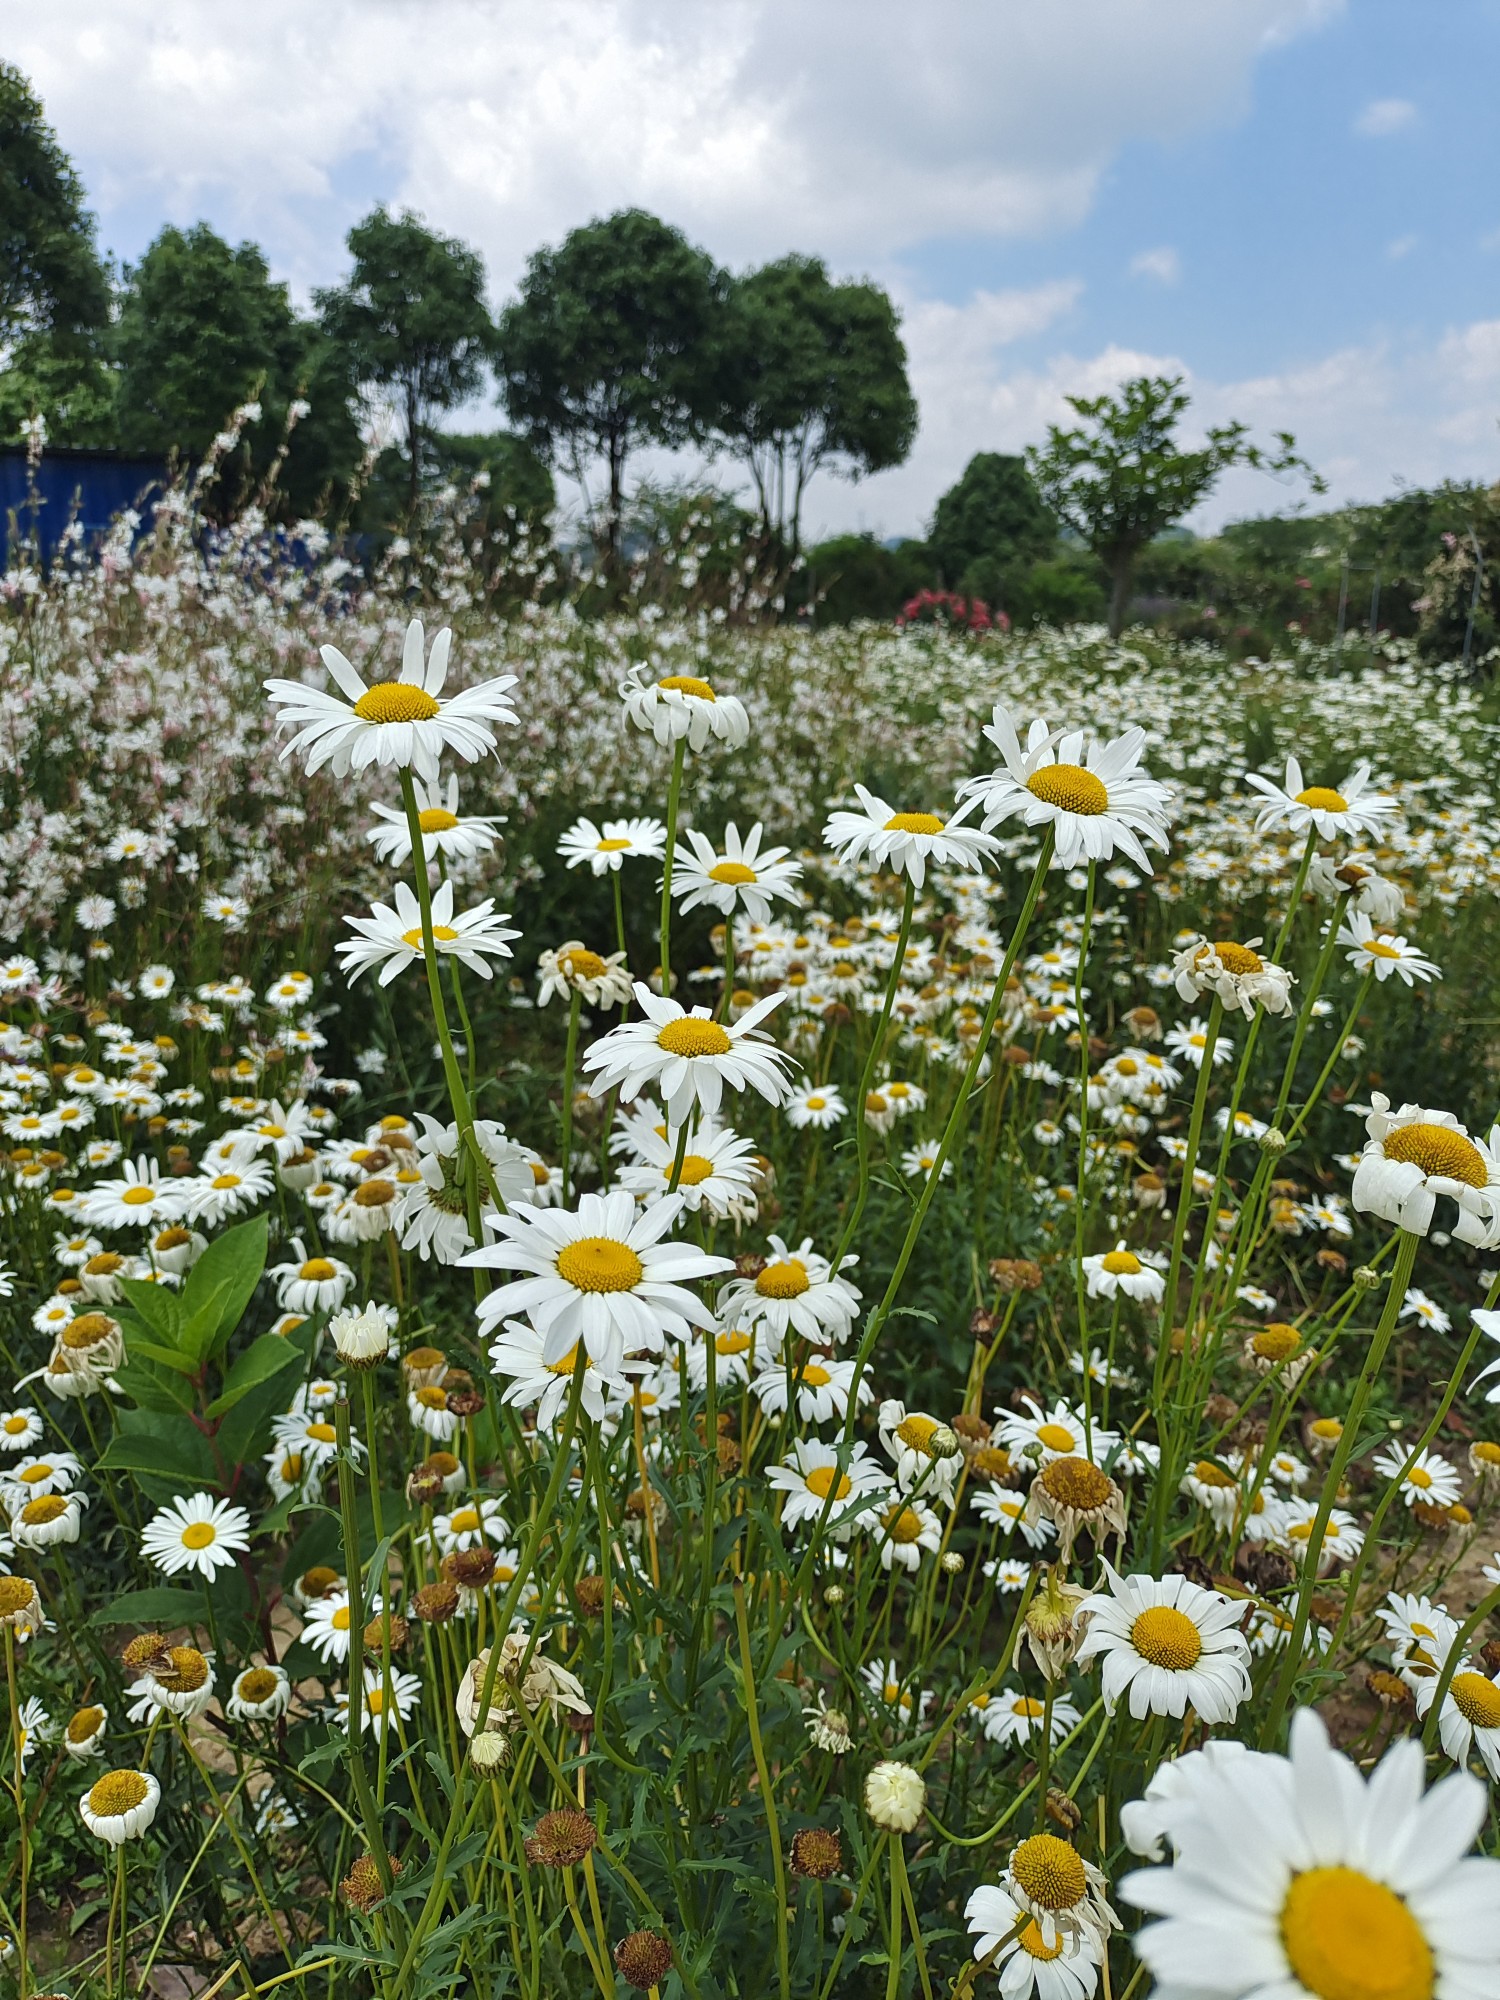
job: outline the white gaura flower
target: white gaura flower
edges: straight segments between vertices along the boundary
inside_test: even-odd
[[[1237,1010],[1250,1020],[1259,1004],[1272,1016],[1290,1011],[1293,974],[1261,957],[1255,947],[1262,941],[1256,937],[1243,944],[1231,941],[1211,942],[1195,934],[1176,955],[1172,969],[1174,984],[1183,1000],[1217,996],[1226,1009]]]
[[[1134,727],[1105,744],[1087,740],[1081,730],[1056,736],[1040,717],[1032,722],[1023,748],[1013,718],[1003,704],[997,703],[985,735],[1002,754],[1003,767],[966,782],[960,793],[982,801],[986,829],[1018,816],[1029,827],[1050,827],[1054,835],[1056,864],[1070,868],[1087,861],[1108,861],[1120,850],[1148,875],[1154,872],[1143,841],[1165,851],[1170,810],[1169,790],[1140,767],[1145,731]]]
[[[264,683],[269,699],[279,707],[278,728],[297,728],[281,752],[283,760],[296,751],[306,751],[309,776],[326,765],[339,777],[377,765],[410,770],[432,784],[438,779],[441,753],[450,750],[470,763],[495,749],[494,726],[518,722],[508,692],[517,676],[504,675],[441,700],[452,638],[449,628],[440,629],[424,662],[425,641],[422,621],[413,618],[406,632],[400,678],[369,686],[342,653],[327,644],[320,649],[324,666],[346,699],[299,681],[272,679]]]
[[[678,1172],[677,1188],[690,1212],[702,1211],[721,1220],[733,1213],[754,1215],[757,1172],[755,1142],[739,1137],[734,1131],[703,1120],[689,1138]],[[666,1196],[677,1164],[678,1134],[670,1131],[663,1137],[652,1130],[641,1130],[635,1135],[641,1158],[620,1170],[619,1184],[649,1204]]]
[[[562,1412],[571,1391],[578,1355],[577,1343],[552,1363],[545,1360],[546,1336],[526,1321],[508,1319],[488,1350],[493,1374],[506,1383],[501,1402],[522,1409],[535,1405],[537,1430],[549,1433]],[[591,1360],[586,1357],[581,1390],[581,1409],[595,1423],[604,1418],[609,1385]]]
[[[619,871],[626,858],[662,859],[666,828],[661,821],[647,817],[606,820],[601,827],[591,819],[584,817],[576,821],[559,840],[557,851],[571,869],[587,863],[596,877]]]
[[[1266,801],[1258,810],[1255,829],[1261,833],[1282,825],[1298,836],[1313,828],[1322,840],[1348,838],[1373,830],[1396,810],[1392,799],[1366,790],[1370,776],[1369,764],[1361,761],[1336,788],[1304,785],[1302,766],[1295,756],[1287,757],[1284,787],[1257,773],[1245,773],[1246,783]]]
[[[1089,2000],[1097,1989],[1102,1951],[1094,1931],[1082,1928],[1068,1935],[1056,1934],[1049,1943],[1036,1919],[1030,1916],[1001,1885],[984,1885],[972,1892],[964,1909],[973,1956],[997,1976],[1002,2000],[1071,2000]]]
[[[1490,1675],[1469,1666],[1454,1673],[1446,1691],[1439,1719],[1439,1736],[1444,1752],[1456,1765],[1465,1766],[1472,1753],[1477,1752],[1491,1778],[1500,1784],[1500,1674]],[[1429,1675],[1414,1683],[1416,1713],[1420,1719],[1429,1713],[1437,1691],[1437,1678]]]
[[[79,1804],[80,1815],[88,1829],[112,1848],[139,1837],[151,1826],[160,1802],[160,1784],[151,1773],[132,1769],[122,1769],[105,1773],[81,1798]]]
[[[1111,1251],[1083,1258],[1082,1265],[1088,1297],[1113,1298],[1121,1294],[1142,1303],[1153,1303],[1162,1299],[1166,1284],[1160,1272],[1136,1253],[1127,1249],[1122,1239]]]
[[[173,1500],[157,1512],[142,1531],[142,1551],[153,1564],[169,1576],[190,1569],[209,1580],[220,1569],[234,1568],[237,1552],[248,1551],[250,1519],[246,1510],[202,1493]]]
[[[831,813],[823,829],[823,840],[845,863],[861,861],[907,875],[918,890],[924,885],[927,863],[976,873],[999,845],[992,835],[964,823],[978,806],[977,798],[961,805],[946,818],[927,810],[898,810],[856,782],[854,788],[862,810],[837,809]]]
[[[1151,1713],[1182,1718],[1190,1705],[1207,1724],[1228,1723],[1250,1693],[1249,1648],[1240,1628],[1245,1606],[1174,1573],[1160,1579],[1144,1575],[1122,1576],[1106,1561],[1102,1563],[1110,1587],[1089,1597],[1080,1608],[1090,1620],[1076,1658],[1079,1665],[1097,1656],[1103,1659],[1101,1686],[1107,1712],[1111,1713],[1128,1690],[1130,1713],[1136,1721]]]
[[[452,773],[445,784],[413,782],[425,859],[430,869],[440,857],[453,862],[469,861],[494,848],[501,819],[459,815],[458,778]],[[412,854],[411,828],[405,811],[374,802],[370,808],[381,824],[366,831],[378,859],[390,866],[405,866]]]
[[[1350,1191],[1353,1205],[1416,1235],[1426,1236],[1432,1228],[1438,1196],[1449,1197],[1458,1207],[1453,1233],[1461,1241],[1484,1249],[1500,1243],[1500,1155],[1495,1132],[1488,1141],[1475,1140],[1453,1115],[1408,1103],[1392,1114],[1388,1099],[1377,1090],[1366,1123],[1367,1137]]]
[[[693,752],[701,752],[712,738],[737,749],[749,739],[749,717],[738,697],[718,694],[707,677],[675,674],[651,681],[649,666],[639,664],[631,668],[618,688],[630,721],[666,747],[685,740]]]
[[[788,1531],[806,1522],[819,1523],[827,1513],[827,1534],[833,1541],[848,1542],[861,1516],[880,1504],[890,1487],[890,1479],[882,1467],[870,1457],[864,1443],[856,1443],[845,1464],[840,1468],[836,1447],[813,1439],[796,1439],[787,1458],[766,1468],[766,1480],[771,1489],[784,1495],[780,1525]]]
[[[696,1105],[711,1117],[719,1111],[724,1090],[754,1090],[774,1106],[782,1101],[788,1087],[783,1072],[794,1060],[759,1031],[759,1023],[786,997],[779,991],[758,1001],[736,1021],[723,1024],[713,1020],[704,1006],[689,1011],[637,981],[633,991],[646,1019],[619,1024],[590,1046],[583,1058],[583,1069],[592,1073],[591,1095],[603,1096],[616,1087],[625,1101],[652,1087],[663,1098],[670,1124],[680,1128]]]
[[[674,851],[672,890],[683,915],[699,907],[713,908],[728,917],[741,908],[755,924],[768,924],[771,919],[771,898],[798,901],[796,882],[802,871],[800,863],[786,859],[790,851],[786,846],[761,848],[763,827],[758,821],[742,840],[734,821],[725,826],[722,854],[703,833],[688,829]]]
[[[1424,1759],[1420,1741],[1398,1740],[1369,1776],[1331,1746],[1317,1712],[1302,1708],[1293,1719],[1289,1758],[1250,1752],[1234,1757],[1220,1744],[1211,1769],[1200,1769],[1167,1828],[1176,1853],[1171,1867],[1132,1872],[1120,1885],[1124,1899],[1164,1920],[1144,1927],[1133,1943],[1165,2000],[1444,2000],[1496,2000],[1500,1993],[1500,1862],[1468,1853],[1487,1813],[1486,1787],[1469,1773],[1454,1774],[1423,1794]]]
[[[828,1260],[813,1251],[811,1236],[802,1240],[794,1251],[777,1235],[768,1238],[771,1254],[755,1278],[736,1278],[721,1290],[719,1306],[722,1323],[763,1330],[779,1344],[793,1333],[818,1345],[848,1338],[862,1294],[842,1273],[851,1270],[858,1259],[846,1255],[840,1275],[834,1276]]]
[[[688,1340],[692,1326],[712,1327],[714,1315],[686,1285],[732,1269],[732,1259],[704,1254],[694,1245],[662,1241],[684,1210],[681,1196],[669,1196],[638,1215],[632,1196],[623,1190],[604,1195],[584,1194],[576,1211],[525,1208],[493,1219],[500,1240],[470,1252],[461,1263],[523,1274],[493,1288],[477,1308],[483,1332],[513,1313],[524,1313],[545,1337],[543,1361],[559,1361],[579,1340],[606,1380],[620,1382],[627,1352],[661,1353],[665,1339]]]
[[[351,985],[370,969],[380,966],[379,985],[386,986],[409,966],[424,959],[424,939],[420,906],[414,891],[404,882],[395,884],[395,907],[376,902],[369,917],[349,917],[344,920],[359,936],[339,943],[336,949]],[[512,957],[508,942],[521,934],[506,926],[506,913],[496,914],[493,898],[486,898],[470,910],[454,915],[454,885],[451,880],[443,882],[432,897],[431,917],[434,948],[440,956],[452,956],[488,981],[492,975],[488,957]]]
[[[1348,947],[1347,961],[1358,969],[1374,973],[1378,983],[1383,983],[1395,974],[1409,988],[1416,982],[1442,978],[1441,969],[1409,943],[1405,937],[1378,929],[1370,916],[1354,912],[1338,930],[1337,942]]]

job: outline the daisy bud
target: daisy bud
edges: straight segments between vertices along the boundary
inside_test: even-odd
[[[927,1441],[930,1455],[935,1459],[945,1459],[959,1455],[961,1450],[960,1440],[956,1431],[949,1426],[940,1424],[931,1433]]]
[[[942,1569],[945,1574],[952,1575],[962,1574],[965,1567],[964,1556],[959,1551],[950,1550],[943,1553],[940,1560]]]
[[[486,1730],[475,1735],[469,1746],[470,1761],[478,1771],[487,1775],[498,1771],[506,1762],[510,1753],[510,1746],[504,1735],[492,1730]]]
[[[909,1833],[919,1824],[925,1805],[925,1784],[921,1776],[911,1765],[893,1760],[883,1760],[875,1765],[866,1778],[864,1789],[865,1806],[876,1826],[887,1832]]]
[[[1258,1143],[1260,1151],[1269,1157],[1278,1158],[1287,1151],[1290,1142],[1280,1128],[1270,1127],[1260,1136]]]
[[[1351,1282],[1357,1290],[1372,1292],[1380,1287],[1383,1281],[1380,1272],[1366,1265],[1356,1267],[1351,1276]]]
[[[845,1596],[844,1587],[838,1584],[830,1584],[825,1590],[823,1594],[825,1604],[831,1607],[836,1607],[842,1604]]]
[[[391,1309],[371,1302],[361,1309],[346,1309],[333,1315],[329,1322],[328,1330],[336,1350],[347,1367],[359,1371],[375,1366],[385,1357],[395,1316]]]
[[[615,1947],[613,1955],[615,1966],[628,1985],[637,1991],[648,1992],[660,1984],[672,1969],[673,1955],[670,1943],[664,1934],[655,1930],[638,1930],[628,1935]]]

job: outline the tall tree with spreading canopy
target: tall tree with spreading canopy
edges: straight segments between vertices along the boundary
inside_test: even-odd
[[[1251,443],[1247,426],[1237,421],[1207,429],[1204,446],[1189,451],[1180,444],[1176,430],[1190,403],[1180,377],[1138,377],[1125,383],[1117,395],[1067,399],[1084,424],[1071,430],[1051,425],[1045,446],[1028,452],[1028,466],[1045,503],[1104,564],[1110,576],[1109,631],[1118,638],[1128,611],[1135,565],[1142,548],[1206,497],[1226,470],[1241,464],[1272,473],[1302,471],[1317,492],[1325,485],[1296,451],[1292,434],[1278,431],[1274,451]]]
[[[20,71],[0,62],[0,372],[0,431],[12,437],[18,424],[35,413],[43,416],[54,439],[87,442],[90,430],[107,421],[110,391],[103,350],[110,309],[110,278],[96,246],[94,218],[85,210],[83,186],[45,117],[41,103]]]
[[[755,488],[762,530],[794,563],[800,554],[802,510],[808,482],[823,467],[855,479],[901,463],[910,450],[918,421],[895,309],[884,290],[867,282],[833,283],[820,259],[793,253],[731,282],[719,357],[719,394],[713,422],[732,455],[747,466]]]
[[[557,246],[532,255],[517,298],[500,317],[499,374],[508,412],[548,461],[562,460],[586,495],[589,462],[602,459],[608,479],[603,521],[595,527],[611,571],[618,566],[627,459],[642,444],[677,446],[700,434],[712,393],[711,347],[722,297],[722,282],[710,258],[668,224],[639,209],[627,209],[574,230]]]
[[[485,269],[477,251],[428,227],[409,211],[394,217],[382,206],[350,230],[346,242],[355,264],[346,285],[314,294],[328,338],[346,353],[353,379],[393,393],[402,410],[408,466],[408,503],[414,507],[420,491],[424,444],[434,414],[462,403],[481,387],[486,363],[494,353],[495,327],[485,300]]]
[[[938,499],[927,544],[941,567],[943,582],[951,589],[980,597],[992,606],[1014,612],[1026,570],[1054,553],[1059,524],[1044,503],[1022,457],[993,452],[974,453],[959,480]]]

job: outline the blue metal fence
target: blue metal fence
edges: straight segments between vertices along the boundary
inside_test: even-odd
[[[39,543],[44,560],[50,558],[70,520],[80,521],[86,542],[93,543],[103,536],[116,516],[126,509],[138,509],[146,525],[168,473],[164,461],[104,451],[49,449],[30,476],[25,450],[0,449],[0,568],[8,566],[12,533]]]

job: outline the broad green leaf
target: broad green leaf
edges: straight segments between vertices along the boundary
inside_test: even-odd
[[[242,1318],[264,1271],[268,1242],[267,1222],[262,1216],[233,1227],[212,1242],[189,1273],[180,1298],[184,1321],[183,1345],[200,1361],[222,1349]]]
[[[177,1346],[166,1346],[133,1334],[129,1339],[127,1351],[131,1359],[149,1362],[185,1377],[196,1375],[197,1363]]]
[[[169,1627],[202,1625],[205,1619],[205,1599],[202,1591],[162,1585],[118,1594],[93,1614],[90,1623],[95,1627],[128,1624]]]
[[[239,1355],[226,1375],[222,1392],[208,1407],[206,1415],[210,1420],[223,1416],[254,1388],[290,1368],[300,1368],[305,1358],[299,1348],[280,1335],[269,1333],[261,1336]]]
[[[181,1344],[183,1314],[181,1302],[173,1290],[161,1283],[137,1279],[120,1279],[121,1291],[136,1315],[157,1339],[175,1348]]]
[[[225,1464],[238,1465],[261,1455],[267,1448],[270,1420],[289,1405],[296,1384],[289,1363],[296,1363],[299,1370],[308,1363],[316,1338],[316,1330],[310,1321],[286,1336],[265,1335],[237,1360],[225,1385],[225,1394],[235,1383],[236,1369],[268,1340],[288,1359],[288,1365],[247,1386],[218,1422],[214,1440]]]
[[[126,1396],[141,1408],[162,1412],[192,1411],[195,1397],[193,1385],[174,1369],[158,1368],[142,1360],[131,1358],[115,1372],[114,1378]]]
[[[201,1432],[179,1414],[152,1410],[123,1408],[117,1411],[118,1431],[98,1461],[100,1468],[131,1471],[141,1477],[147,1491],[155,1495],[164,1489],[189,1492],[206,1489],[219,1490],[221,1482],[211,1446]]]

